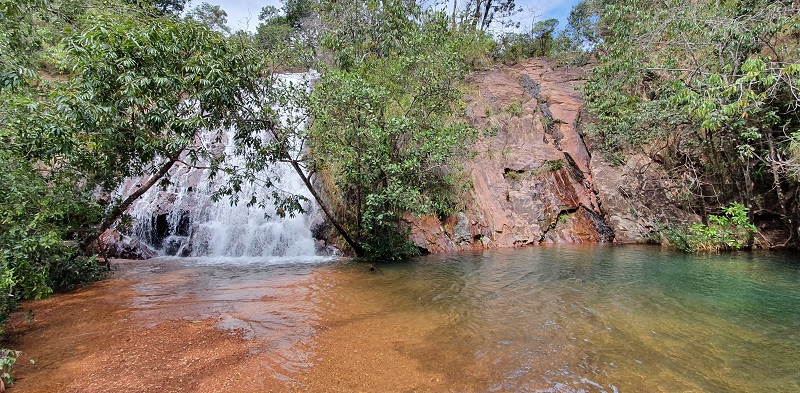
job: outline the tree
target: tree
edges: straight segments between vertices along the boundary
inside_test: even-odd
[[[154,7],[163,15],[169,14],[178,15],[183,11],[185,7],[188,0],[154,0]]]
[[[222,9],[219,5],[212,5],[206,2],[202,2],[202,3],[188,12],[185,18],[194,20],[206,26],[208,29],[231,35],[231,29],[227,25],[227,12]]]
[[[281,9],[271,6],[263,7],[259,16],[260,21],[254,39],[256,44],[270,61],[273,67],[308,67],[312,65],[314,54],[314,32],[307,29],[303,22],[312,19],[313,3],[308,0],[284,0]]]
[[[462,26],[467,23],[474,30],[487,31],[492,24],[499,21],[503,27],[509,27],[517,23],[510,18],[521,10],[517,8],[514,0],[467,0],[464,4],[462,16]],[[457,7],[454,1],[453,19],[455,22],[455,11]]]
[[[497,56],[503,62],[512,64],[522,59],[530,58],[538,56],[550,56],[554,54],[555,44],[553,34],[558,23],[557,19],[550,19],[543,21],[539,21],[534,24],[529,32],[523,33],[507,33],[502,35],[499,40],[500,46],[500,50]]]
[[[287,23],[293,28],[298,29],[302,27],[302,21],[310,16],[311,16],[314,6],[312,0],[282,0],[283,5],[282,9],[286,18]]]
[[[552,53],[554,37],[553,34],[559,22],[557,19],[548,19],[543,21],[539,21],[534,24],[531,30],[532,37],[536,42],[538,46],[538,51],[542,56],[546,56]]]
[[[601,41],[600,34],[598,30],[599,10],[599,2],[595,0],[583,0],[572,9],[567,20],[567,25],[564,31],[564,35],[570,39],[575,45],[579,49],[591,51],[599,45]]]
[[[155,11],[156,16],[162,16],[170,14],[173,15],[179,15],[184,9],[188,0],[123,0],[123,2],[140,8],[146,10],[151,10]]]
[[[349,236],[370,255],[377,258],[399,258],[417,252],[409,245],[403,221],[405,215],[435,214],[448,215],[456,208],[454,189],[458,183],[458,158],[467,154],[474,130],[454,118],[457,112],[456,101],[461,97],[455,85],[465,66],[456,49],[458,42],[449,32],[447,14],[431,11],[423,12],[417,7],[402,1],[384,1],[379,3],[333,2],[324,20],[328,26],[320,40],[324,48],[332,52],[336,58],[334,68],[325,70],[309,98],[310,124],[308,130],[313,169],[330,181],[329,194],[333,200],[333,211]]]

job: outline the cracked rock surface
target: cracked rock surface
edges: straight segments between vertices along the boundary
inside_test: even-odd
[[[583,84],[584,70],[577,68],[556,68],[551,60],[532,59],[512,67],[503,67],[473,75],[470,83],[477,88],[465,98],[469,120],[477,129],[492,131],[474,143],[476,156],[464,165],[471,183],[471,189],[463,198],[467,207],[456,216],[440,220],[435,217],[409,218],[412,228],[412,240],[416,246],[429,252],[441,252],[547,243],[612,242],[615,234],[606,222],[594,188],[590,153],[578,130],[583,103],[578,87]]]

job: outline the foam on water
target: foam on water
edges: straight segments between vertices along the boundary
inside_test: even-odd
[[[239,257],[218,256],[206,257],[184,257],[180,259],[183,265],[214,266],[276,266],[298,264],[319,264],[338,260],[338,257],[332,256],[304,255],[298,256],[273,256]],[[167,256],[156,258],[156,260],[170,260],[172,257]]]

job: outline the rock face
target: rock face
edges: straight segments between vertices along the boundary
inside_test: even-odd
[[[466,208],[455,216],[441,221],[435,217],[409,219],[412,229],[412,240],[416,246],[429,252],[441,252],[546,243],[608,242],[614,240],[614,231],[607,223],[595,190],[591,155],[577,129],[583,104],[578,88],[583,82],[584,70],[573,68],[555,68],[550,60],[534,59],[512,67],[506,67],[475,75],[470,83],[478,88],[466,98],[469,121],[477,128],[488,132],[475,145],[476,156],[465,164],[472,185],[469,195],[465,195]]]
[[[99,242],[97,252],[101,255],[108,258],[137,259],[138,260],[152,258],[158,256],[158,253],[140,241],[124,235],[113,229],[109,229],[100,236],[98,240]]]
[[[701,218],[675,202],[680,200],[678,193],[681,187],[645,154],[628,156],[625,163],[613,167],[600,157],[595,157],[590,164],[594,175],[594,186],[606,217],[606,221],[615,233],[615,243],[664,242],[660,237],[662,222],[698,222]]]

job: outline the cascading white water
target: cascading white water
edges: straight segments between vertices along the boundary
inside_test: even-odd
[[[308,213],[291,217],[279,218],[275,206],[246,206],[246,200],[232,206],[229,196],[216,201],[211,201],[211,195],[218,185],[228,183],[229,176],[220,172],[213,180],[208,178],[211,170],[177,164],[169,173],[170,184],[165,188],[155,185],[129,207],[128,213],[133,219],[132,236],[168,255],[215,257],[306,257],[315,255],[315,241],[309,228],[314,205],[310,204]],[[313,199],[299,177],[289,165],[278,163],[271,168],[271,173],[281,180],[275,186],[284,191]],[[223,139],[227,164],[239,167],[245,166],[244,158],[236,154],[233,138],[235,130],[229,129]],[[256,195],[268,202],[274,188],[268,188],[260,184],[243,183],[240,195]],[[142,179],[130,179],[117,191],[120,195],[135,188]],[[200,136],[200,143],[212,145],[216,132],[207,132]],[[308,78],[309,74],[297,74],[282,77],[286,79]]]

